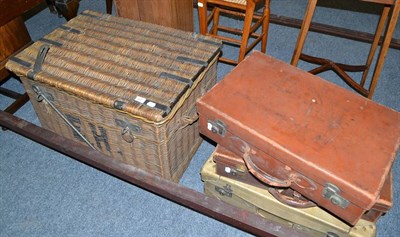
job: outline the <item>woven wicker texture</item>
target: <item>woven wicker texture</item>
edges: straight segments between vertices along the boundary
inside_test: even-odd
[[[47,44],[51,47],[47,54],[41,71],[35,75],[35,80],[45,83],[83,98],[91,100],[112,108],[118,104],[118,109],[153,122],[162,122],[173,109],[178,106],[182,97],[195,81],[197,77],[208,64],[220,47],[219,42],[206,37],[142,22],[136,22],[94,12],[86,11],[31,46],[16,57],[33,66],[40,46]],[[26,76],[33,67],[26,67],[18,63],[10,62],[7,67],[17,74]]]
[[[178,182],[202,140],[198,130],[196,100],[216,83],[217,73],[217,59],[221,43],[211,38],[160,26],[111,16],[89,11],[85,12],[35,43],[13,58],[6,64],[7,68],[19,75],[30,98],[33,106],[43,127],[66,137],[84,143],[75,131],[44,100],[36,100],[37,94],[33,87],[40,89],[61,113],[85,138],[93,147],[114,158],[167,179]],[[49,49],[40,68],[39,52],[44,52],[43,47],[48,45]]]
[[[246,5],[247,1],[248,0],[224,0],[222,1],[236,3],[237,4]]]

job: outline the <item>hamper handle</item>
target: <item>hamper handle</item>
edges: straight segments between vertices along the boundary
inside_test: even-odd
[[[37,95],[37,101],[40,102],[43,100],[45,100],[56,113],[66,122],[68,126],[72,128],[74,132],[76,132],[79,136],[81,138],[93,149],[96,150],[96,149],[80,132],[65,116],[61,113],[47,97],[44,92],[42,92],[38,86],[34,85],[32,85],[33,92],[34,91]]]

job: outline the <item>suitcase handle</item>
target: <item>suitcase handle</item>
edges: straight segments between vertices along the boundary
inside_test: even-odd
[[[242,156],[249,171],[256,177],[269,185],[277,187],[289,187],[291,184],[291,180],[282,180],[275,177],[269,174],[262,170],[252,161],[250,153],[251,151],[250,147],[245,143],[244,152]]]
[[[277,189],[269,186],[268,190],[271,195],[276,199],[282,203],[295,208],[307,208],[316,206],[316,204],[307,199],[306,199],[295,191],[291,189],[288,189],[280,191]]]

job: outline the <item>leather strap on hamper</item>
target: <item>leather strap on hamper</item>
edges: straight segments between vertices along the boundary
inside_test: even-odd
[[[183,115],[181,119],[181,124],[182,124],[179,128],[179,129],[183,129],[188,126],[191,125],[196,122],[199,118],[195,105],[194,107],[193,105],[189,111],[187,111],[186,115]]]
[[[37,94],[36,98],[38,102],[42,102],[44,100],[67,124],[86,144],[93,149],[96,150],[96,149],[84,136],[54,105],[51,101],[51,95],[44,92],[36,85],[32,85],[32,90]],[[36,74],[40,72],[42,69],[42,65],[48,52],[50,48],[48,44],[43,44],[39,49],[36,59],[33,66],[33,69],[31,70],[27,73],[27,77],[33,80],[35,79]]]
[[[49,50],[49,45],[45,44],[41,46],[37,54],[37,56],[33,66],[33,69],[31,70],[27,73],[27,77],[33,80],[34,80],[36,74],[42,70],[42,65]]]

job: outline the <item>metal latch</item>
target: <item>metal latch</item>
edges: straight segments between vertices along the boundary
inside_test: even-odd
[[[244,171],[242,169],[238,168],[232,168],[228,166],[227,165],[224,169],[225,173],[229,174],[233,176],[239,175],[243,175],[244,173]]]
[[[334,184],[328,183],[327,183],[324,188],[323,193],[323,197],[331,201],[331,203],[340,207],[344,209],[345,208],[349,205],[349,201],[341,196],[340,194],[341,190],[336,186]]]
[[[226,185],[221,188],[222,187],[215,186],[215,189],[221,196],[232,197],[233,191],[231,188],[232,187],[228,184],[226,184]]]
[[[120,119],[115,119],[115,124],[116,122],[117,126],[121,127],[123,129],[127,128],[131,131],[135,133],[141,133],[142,131],[141,127],[137,125],[132,124]]]
[[[220,120],[212,121],[209,120],[207,124],[207,126],[208,130],[221,136],[224,137],[224,136],[226,132],[226,125],[221,121]]]
[[[32,89],[37,95],[37,101],[40,102],[44,100],[67,124],[83,141],[87,143],[89,147],[90,147],[94,150],[96,150],[96,149],[85,137],[67,118],[64,114],[62,114],[60,110],[58,110],[52,102],[53,99],[54,101],[54,99],[51,95],[51,100],[46,96],[46,93],[43,93],[41,89],[36,85],[32,85]]]

